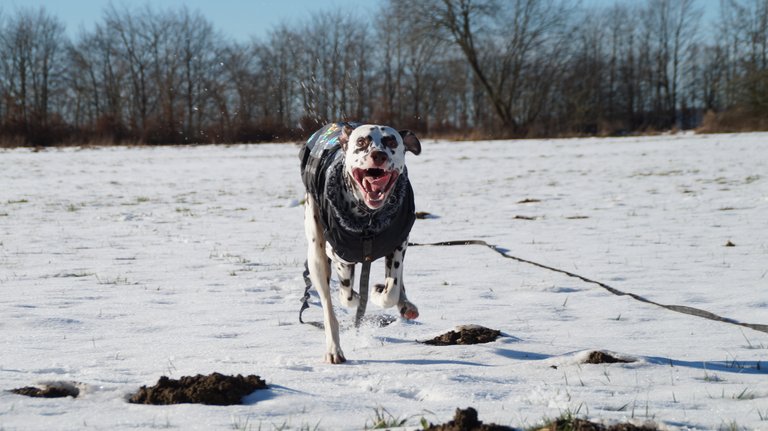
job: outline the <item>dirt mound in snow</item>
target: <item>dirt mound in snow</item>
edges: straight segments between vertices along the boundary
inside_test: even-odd
[[[627,423],[608,425],[604,425],[588,421],[583,419],[569,418],[565,419],[559,419],[541,428],[535,430],[538,431],[558,431],[562,430],[577,431],[658,431],[658,427],[654,425],[643,425],[639,426]]]
[[[514,428],[492,424],[484,424],[478,420],[478,413],[474,408],[470,407],[466,409],[457,409],[453,420],[441,425],[436,425],[430,424],[429,428],[424,428],[425,431],[514,431]]]
[[[492,342],[502,335],[500,331],[491,329],[477,325],[466,325],[457,327],[455,331],[450,331],[444,334],[438,336],[430,340],[423,341],[424,344],[435,345],[478,344]]]
[[[30,386],[11,390],[12,393],[31,397],[48,398],[61,398],[70,396],[76,398],[79,394],[79,389],[74,384],[62,382],[60,383],[52,383],[44,385],[41,387],[34,387]]]
[[[591,351],[584,363],[587,364],[595,364],[618,363],[629,363],[634,362],[631,360],[619,358],[605,352],[599,351]]]
[[[195,403],[211,405],[228,405],[241,404],[244,397],[259,389],[267,388],[266,382],[258,376],[252,375],[245,377],[241,375],[233,376],[227,376],[217,373],[213,373],[207,376],[199,375],[191,377],[187,376],[181,377],[178,381],[164,376],[160,378],[155,386],[150,387],[142,386],[128,401],[132,403],[143,404],[166,404]]]
[[[416,218],[421,220],[428,219],[432,219],[439,218],[436,216],[431,214],[431,213],[423,211],[416,211],[415,214]]]

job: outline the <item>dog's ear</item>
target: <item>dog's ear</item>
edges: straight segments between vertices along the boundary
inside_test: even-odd
[[[403,140],[403,142],[407,151],[411,151],[415,155],[419,155],[421,152],[421,145],[419,140],[416,135],[412,131],[408,130],[401,130],[399,132]]]
[[[349,142],[349,138],[353,131],[353,127],[346,123],[342,123],[342,130],[339,139],[343,150],[346,151],[348,142]]]

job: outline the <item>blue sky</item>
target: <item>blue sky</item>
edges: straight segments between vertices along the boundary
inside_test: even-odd
[[[1,0],[0,5],[0,13],[11,14],[19,7],[37,7],[42,6],[50,13],[58,17],[65,23],[70,36],[75,37],[81,27],[90,30],[94,23],[101,21],[102,12],[111,2],[119,7],[126,5],[138,7],[148,3],[159,9],[176,8],[185,5],[192,10],[199,10],[213,25],[216,30],[239,41],[248,41],[251,36],[263,37],[274,27],[283,23],[289,24],[305,20],[312,12],[334,10],[348,10],[352,13],[359,14],[374,13],[383,2],[379,0],[153,0],[149,1],[141,0]],[[698,0],[698,5],[705,10],[704,25],[717,14],[718,0]],[[613,4],[615,0],[583,0],[582,4],[587,5],[591,4],[602,5]]]
[[[78,34],[81,26],[89,31],[95,23],[101,21],[103,10],[111,3],[120,8],[125,5],[132,7],[141,7],[148,3],[158,9],[175,9],[185,4],[190,10],[199,10],[213,25],[215,29],[230,37],[240,41],[248,41],[251,36],[263,37],[274,27],[282,23],[301,22],[313,12],[332,10],[347,10],[359,14],[376,11],[379,0],[153,0],[149,1],[141,0],[134,1],[120,0],[1,0],[0,10],[4,14],[11,14],[18,8],[36,7],[43,6],[45,10],[61,19],[65,23],[69,35],[73,37]]]

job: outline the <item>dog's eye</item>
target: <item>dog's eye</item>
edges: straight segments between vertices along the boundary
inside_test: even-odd
[[[356,144],[357,148],[364,148],[368,146],[370,139],[370,137],[366,138],[367,137],[361,137],[357,139]]]
[[[383,145],[391,149],[395,149],[397,146],[397,141],[395,137],[391,136],[384,136],[381,141]]]

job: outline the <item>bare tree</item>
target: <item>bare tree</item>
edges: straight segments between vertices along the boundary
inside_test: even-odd
[[[542,112],[560,68],[558,62],[567,23],[568,9],[566,2],[550,0],[516,0],[505,2],[490,0],[431,0],[417,3],[415,16],[424,17],[426,23],[457,45],[460,49],[491,104],[506,133],[522,134]],[[401,8],[406,6],[404,0],[394,0]]]
[[[434,107],[431,92],[435,89],[432,84],[439,81],[444,72],[439,71],[440,64],[447,56],[454,55],[448,52],[448,43],[429,27],[420,22],[420,18],[407,7],[398,7],[397,2],[390,1],[379,10],[378,14],[383,22],[398,24],[376,27],[376,35],[382,60],[380,67],[381,72],[378,84],[382,89],[380,101],[374,109],[374,116],[384,122],[389,121],[415,130],[428,131],[430,113]]]
[[[645,40],[649,42],[648,51],[649,59],[648,82],[653,95],[652,107],[655,117],[653,121],[657,127],[671,127],[677,125],[680,98],[679,89],[682,84],[683,68],[688,62],[687,54],[695,41],[698,23],[701,17],[701,11],[695,8],[695,0],[649,0],[642,13],[645,35]]]
[[[66,75],[76,107],[72,120],[74,126],[94,134],[94,138],[119,142],[126,137],[125,117],[130,113],[124,111],[127,96],[123,90],[129,81],[127,60],[119,55],[119,40],[116,33],[102,24],[97,24],[92,32],[81,34],[79,39],[75,44],[71,44],[67,52],[69,58]]]
[[[130,92],[128,92],[127,103],[129,110],[127,120],[132,131],[138,134],[138,138],[142,141],[146,140],[147,124],[150,107],[150,98],[153,93],[150,87],[150,75],[152,44],[152,35],[145,29],[145,25],[139,16],[135,16],[127,9],[119,10],[112,5],[105,11],[104,20],[105,27],[114,32],[118,44],[116,45],[117,55],[124,58],[127,66]]]
[[[752,115],[768,116],[768,1],[762,0],[722,0],[721,5],[722,12],[721,29],[725,42],[721,43],[719,47],[727,54],[729,69],[727,73],[728,86],[726,90],[726,99],[731,106],[738,105],[743,109],[747,109]]]
[[[26,136],[27,141],[34,144],[49,145],[54,139],[51,120],[52,108],[56,94],[62,92],[62,82],[58,79],[62,73],[64,63],[62,55],[65,43],[64,24],[41,8],[36,10],[30,9],[22,9],[5,24],[5,31],[0,33],[0,54],[2,65],[5,97],[9,102],[6,109],[6,122],[10,123],[15,132]]]

